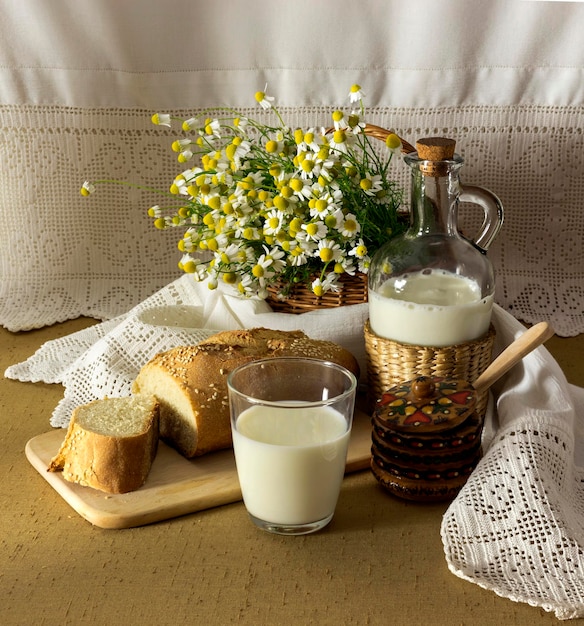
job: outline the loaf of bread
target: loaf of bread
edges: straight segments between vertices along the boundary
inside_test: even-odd
[[[159,436],[159,404],[154,396],[136,395],[131,397],[113,398],[104,398],[76,408],[73,413],[64,441],[58,453],[49,465],[48,471],[62,471],[65,480],[111,493],[118,494],[136,490],[143,485],[149,473],[157,451]]]
[[[223,331],[194,346],[178,347],[156,356],[142,368],[133,385],[133,393],[153,394],[160,403],[160,435],[163,440],[188,458],[229,447],[232,445],[226,376],[239,365],[262,358],[299,356],[323,359],[342,365],[358,376],[360,369],[355,358],[350,352],[333,342],[310,339],[301,331],[278,331],[260,328],[248,330]]]

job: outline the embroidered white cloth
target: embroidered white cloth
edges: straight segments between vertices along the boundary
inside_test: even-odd
[[[497,412],[488,416],[485,456],[444,516],[441,531],[447,563],[453,573],[509,599],[542,607],[562,619],[584,616],[584,390],[568,384],[561,370],[544,346],[531,353],[494,388]],[[23,381],[61,382],[65,387],[64,398],[56,408],[50,422],[56,426],[66,426],[74,406],[107,395],[128,395],[132,381],[141,366],[157,352],[185,343],[195,343],[217,329],[261,326],[289,330],[300,328],[313,337],[337,341],[357,355],[364,370],[364,349],[362,327],[368,313],[367,305],[311,312],[299,316],[273,313],[265,302],[235,298],[220,290],[210,292],[204,284],[198,284],[186,276],[173,282],[123,316],[49,342],[23,363],[10,366],[4,375]],[[497,331],[496,352],[512,342],[525,328],[510,315],[496,306],[493,321]]]
[[[544,346],[530,354],[495,387],[498,428],[482,460],[444,516],[441,531],[448,566],[453,573],[509,599],[541,607],[562,620],[584,616],[584,389],[568,384],[562,371]],[[497,334],[496,349],[508,344],[522,332],[522,325],[499,309],[494,313]]]
[[[65,388],[64,397],[52,414],[51,425],[61,427],[67,426],[74,407],[105,396],[120,396],[129,395],[132,382],[142,366],[156,354],[180,345],[195,344],[219,330],[260,327],[282,330],[302,330],[312,338],[334,341],[349,349],[359,360],[361,371],[365,372],[365,352],[362,328],[369,311],[366,304],[327,310],[313,311],[300,315],[274,313],[265,301],[239,298],[219,288],[211,292],[205,283],[197,283],[188,275],[184,275],[135,307],[127,314],[44,344],[38,351],[25,362],[9,367],[5,373],[6,377],[24,381],[43,381],[49,383],[62,383]]]

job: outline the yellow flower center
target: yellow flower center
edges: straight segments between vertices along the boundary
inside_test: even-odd
[[[278,209],[283,211],[287,208],[289,203],[288,200],[280,195],[276,195],[273,200],[274,206]]]
[[[289,184],[290,188],[295,192],[301,192],[304,186],[302,179],[293,178],[289,180]]]
[[[227,157],[230,161],[232,161],[235,155],[236,150],[236,146],[233,143],[228,145],[225,149],[225,153]]]
[[[306,232],[311,236],[317,235],[318,231],[318,225],[313,223],[309,223],[306,228]]]
[[[285,198],[289,198],[293,196],[294,192],[290,185],[284,185],[280,190],[280,194]]]
[[[318,199],[315,204],[315,208],[318,213],[321,213],[327,210],[328,206],[328,205],[327,201],[322,199]]]
[[[333,258],[333,250],[327,247],[323,247],[320,251],[319,255],[322,261],[326,263],[330,262]]]
[[[267,142],[265,146],[266,152],[271,153],[276,153],[278,150],[278,142],[274,141],[275,140],[271,140]]]
[[[355,114],[351,114],[348,119],[348,123],[351,128],[353,128],[358,125],[359,121],[359,116]]]
[[[293,235],[301,231],[302,220],[299,218],[294,218],[290,221],[289,226],[289,230],[291,235]]]
[[[237,184],[241,189],[246,190],[252,189],[253,185],[253,179],[248,176],[240,181],[239,180]]]
[[[400,147],[401,147],[401,141],[399,137],[399,136],[394,133],[390,133],[392,134],[389,134],[385,141],[386,145],[390,150],[394,150]]]
[[[336,226],[337,221],[334,215],[327,215],[324,221],[327,227],[332,228]]]
[[[220,196],[213,196],[208,200],[207,205],[213,210],[217,210],[219,209],[221,205],[221,201],[219,197]]]
[[[351,219],[347,219],[344,223],[344,230],[348,231],[353,233],[357,231],[357,223],[355,220]]]
[[[190,260],[185,263],[182,264],[182,270],[186,273],[194,273],[196,270],[196,264],[194,261]]]

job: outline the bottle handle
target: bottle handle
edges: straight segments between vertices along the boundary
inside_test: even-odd
[[[461,192],[458,201],[476,204],[482,207],[484,211],[484,218],[479,235],[472,241],[476,246],[483,251],[487,250],[497,235],[503,223],[504,215],[502,204],[497,196],[485,188],[471,185],[460,185]]]

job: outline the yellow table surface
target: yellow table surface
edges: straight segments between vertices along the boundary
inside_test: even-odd
[[[440,540],[440,523],[447,504],[419,504],[402,501],[384,493],[368,470],[346,476],[334,519],[322,533],[302,537],[282,537],[264,533],[253,526],[240,502],[137,528],[111,531],[94,526],[73,511],[28,462],[23,451],[28,440],[50,429],[49,417],[64,391],[60,385],[22,383],[2,378],[0,382],[0,411],[2,418],[0,468],[0,625],[25,624],[117,624],[286,625],[307,624],[347,626],[354,625],[538,625],[563,623],[537,607],[511,602],[449,573]],[[82,318],[48,328],[14,334],[0,328],[0,366],[2,373],[8,366],[28,358],[44,341],[74,332],[95,322]],[[567,339],[555,337],[546,344],[573,383],[584,387],[584,335]]]

